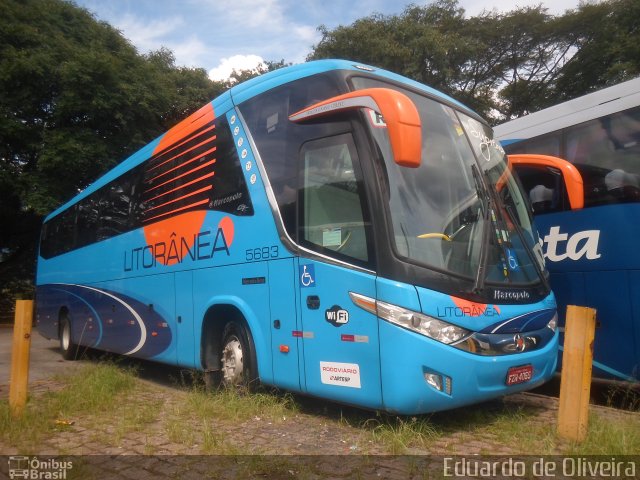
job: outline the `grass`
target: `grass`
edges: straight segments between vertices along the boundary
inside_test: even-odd
[[[587,439],[581,443],[568,442],[557,436],[555,418],[551,421],[543,422],[535,419],[538,410],[531,407],[510,406],[492,413],[481,413],[469,414],[469,433],[476,435],[491,434],[498,444],[509,446],[522,454],[533,453],[543,455],[561,454],[568,455],[636,455],[640,450],[640,416],[605,417],[593,409],[590,415]],[[446,425],[446,430],[455,429],[457,422]],[[485,454],[491,454],[491,451],[486,451]]]
[[[615,383],[608,388],[607,395],[606,404],[611,407],[616,408],[622,408],[631,411],[640,412],[640,385],[636,382],[635,384],[621,383]]]
[[[23,450],[33,450],[41,443],[42,439],[55,433],[71,430],[79,417],[83,417],[83,428],[90,430],[98,424],[108,422],[112,428],[112,438],[116,441],[124,435],[151,420],[149,410],[137,405],[133,408],[127,408],[128,398],[133,398],[143,390],[133,370],[123,368],[111,363],[97,363],[82,367],[72,375],[63,376],[56,379],[63,385],[60,390],[46,393],[36,398],[29,399],[23,414],[18,418],[12,418],[7,400],[0,402],[0,441],[17,447]]]
[[[428,449],[441,435],[431,422],[429,416],[402,417],[384,414],[380,414],[373,418],[360,417],[355,420],[354,425],[368,433],[371,443],[383,445],[389,454],[398,455],[407,453],[410,449]],[[343,416],[342,420],[343,424],[351,425],[350,421]]]
[[[251,393],[230,389],[210,393],[195,385],[186,392],[186,398],[172,406],[165,424],[165,430],[169,440],[192,447],[198,447],[202,454],[238,454],[243,453],[235,441],[226,437],[224,433],[215,429],[215,422],[231,422],[237,425],[253,420],[262,420],[274,423],[282,423],[299,412],[291,394],[279,395],[266,391]]]
[[[521,454],[608,455],[636,455],[640,450],[640,415],[591,410],[587,440],[579,444],[564,441],[556,435],[555,418],[540,419],[541,408],[497,401],[436,414],[405,417],[374,413],[265,390],[254,393],[223,389],[212,394],[192,384],[160,394],[155,387],[139,380],[134,369],[110,362],[84,365],[73,374],[57,379],[63,388],[30,399],[21,418],[11,418],[7,401],[0,401],[0,443],[17,447],[25,454],[38,451],[45,439],[57,438],[62,446],[81,430],[90,441],[106,447],[120,445],[123,440],[133,438],[143,444],[141,453],[152,454],[167,440],[186,453],[229,455],[254,453],[243,431],[251,431],[252,422],[279,425],[292,421],[301,421],[303,413],[322,422],[342,424],[352,452],[362,454],[382,451],[396,455],[434,451],[445,454],[449,440],[464,446],[467,441],[486,442],[487,448],[484,454],[494,454],[496,446]],[[290,471],[285,461],[275,467],[280,473]],[[249,463],[243,467],[260,470],[267,467]]]
[[[637,455],[640,451],[640,418],[637,416],[622,417],[613,421],[611,418],[606,418],[596,413],[591,413],[589,419],[589,426],[587,438],[581,444],[571,443],[566,447],[565,453],[569,455]]]
[[[491,440],[484,454],[496,453],[491,450],[495,444],[503,445],[524,452],[530,452],[551,453],[547,451],[553,449],[553,438],[549,438],[548,423],[537,421],[538,409],[533,407],[495,401],[447,412],[439,413],[434,419],[438,424],[440,432],[444,435],[450,435],[455,432],[468,436],[480,436]]]
[[[298,412],[297,405],[290,394],[278,395],[268,391],[263,391],[250,394],[240,390],[226,389],[218,391],[213,394],[202,389],[196,388],[189,392],[187,408],[196,415],[235,421],[244,421],[257,417],[279,422]]]
[[[427,452],[435,450],[442,453],[443,445],[436,442],[455,437],[463,441],[474,440],[487,443],[486,450],[479,452],[487,455],[496,454],[495,446],[503,447],[522,455],[530,454],[545,455],[561,454],[568,455],[637,455],[640,450],[640,416],[635,415],[605,416],[594,410],[590,414],[588,436],[583,443],[568,442],[557,436],[555,419],[545,422],[537,418],[541,410],[537,407],[519,405],[495,401],[487,403],[435,414],[410,417],[403,417],[388,415],[374,415],[356,411],[341,417],[341,423],[365,430],[373,442],[384,447],[387,453],[396,455],[400,454]]]

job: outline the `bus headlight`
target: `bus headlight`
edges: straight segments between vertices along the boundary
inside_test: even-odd
[[[470,334],[468,330],[448,323],[420,313],[404,309],[378,300],[377,305],[377,312],[379,317],[389,322],[423,335],[429,337],[442,343],[449,344],[456,342]]]
[[[558,319],[557,312],[549,322],[548,321],[547,327],[553,331],[554,332],[556,331],[557,327],[557,321]]]
[[[443,321],[423,314],[380,301],[376,301],[358,294],[350,293],[350,295],[355,304],[375,314],[384,320],[433,339],[446,344],[451,344],[456,342],[469,335],[470,331],[452,324]],[[373,307],[375,304],[375,312]]]

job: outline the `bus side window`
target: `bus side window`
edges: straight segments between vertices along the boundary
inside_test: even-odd
[[[234,143],[233,136],[225,116],[215,119],[216,144],[216,162],[214,170],[215,174],[211,179],[212,189],[210,193],[210,199],[209,208],[215,210],[241,216],[249,216],[254,214],[253,206],[246,183],[241,162]]]
[[[528,192],[529,198],[534,214],[540,214],[557,212],[571,209],[568,197],[561,173],[557,169],[543,166],[520,165],[516,167],[517,174],[526,192]]]
[[[77,228],[76,247],[79,248],[90,244],[96,242],[100,215],[98,202],[95,201],[95,195],[91,195],[78,203]]]
[[[360,178],[358,161],[353,140],[350,133],[308,142],[303,146],[301,153],[302,173],[302,187],[299,193],[300,214],[299,237],[303,244],[319,252],[339,258],[343,256],[365,264],[370,262],[369,233],[369,222],[363,184]]]
[[[505,151],[509,154],[519,154],[524,153],[549,155],[558,157],[562,157],[561,152],[561,134],[558,132],[511,144],[505,146]]]
[[[41,242],[40,255],[44,258],[50,258],[68,251],[73,248],[75,232],[75,206],[46,222],[43,226]]]
[[[585,206],[592,206],[616,203],[640,202],[640,137],[638,133],[640,124],[640,107],[603,118],[590,121],[566,129],[566,159],[575,164],[585,179]]]
[[[300,125],[288,120],[288,116],[320,99],[326,99],[344,92],[343,86],[332,76],[323,74],[297,80],[241,103],[239,107],[265,167],[268,179],[276,199],[285,230],[292,239],[297,241],[296,228],[297,215],[296,211],[298,172],[297,165],[300,145],[310,138],[318,138],[328,136],[337,131],[345,131],[348,127],[344,121],[320,122]]]

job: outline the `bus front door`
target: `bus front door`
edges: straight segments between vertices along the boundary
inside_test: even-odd
[[[382,405],[380,383],[380,367],[377,317],[354,305],[349,292],[375,298],[376,274],[364,266],[372,264],[373,249],[370,229],[371,221],[359,157],[353,137],[349,132],[308,141],[300,148],[300,160],[298,202],[298,240],[303,247],[319,254],[298,257],[296,272],[300,301],[301,329],[295,332],[303,345],[304,373],[307,393],[378,409]]]
[[[306,391],[311,394],[322,396],[349,403],[359,403],[371,408],[380,408],[382,404],[380,385],[380,369],[378,328],[376,316],[355,306],[349,295],[352,291],[375,299],[375,276],[332,264],[302,258],[298,259],[297,280],[300,294],[301,330],[293,332],[302,342],[306,384]]]

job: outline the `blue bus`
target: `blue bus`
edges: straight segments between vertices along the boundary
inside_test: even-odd
[[[640,231],[640,77],[503,124],[495,128],[495,134],[509,154],[540,154],[559,157],[569,162],[582,183],[581,208],[572,209],[562,177],[568,173],[545,163],[513,164],[532,203],[547,267],[551,275],[551,285],[558,301],[560,326],[564,325],[565,306],[573,304],[597,309],[593,373],[598,378],[637,382],[640,377],[640,254],[638,248]]]
[[[37,274],[37,328],[46,337],[59,340],[64,357],[71,360],[82,346],[200,370],[210,384],[228,386],[261,383],[361,407],[410,415],[452,408],[539,386],[553,375],[557,360],[556,302],[549,285],[527,200],[489,126],[471,110],[433,89],[390,72],[346,61],[324,60],[284,68],[237,85],[147,145],[44,219]]]

